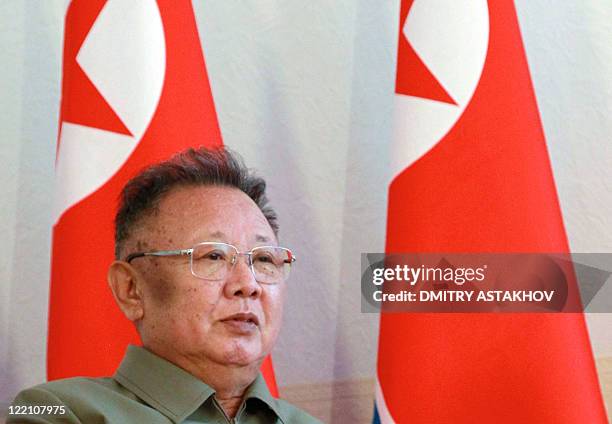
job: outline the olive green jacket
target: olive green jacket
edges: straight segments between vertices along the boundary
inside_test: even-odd
[[[73,378],[54,381],[25,390],[18,394],[9,411],[7,423],[55,423],[112,424],[223,423],[249,424],[260,423],[282,424],[321,423],[313,417],[283,401],[272,397],[261,374],[248,388],[243,401],[234,419],[229,419],[215,399],[213,389],[189,373],[141,347],[129,346],[121,365],[112,378]]]

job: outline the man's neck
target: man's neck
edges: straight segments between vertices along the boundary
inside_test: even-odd
[[[247,388],[252,384],[257,377],[261,363],[259,361],[255,363],[244,366],[220,364],[209,360],[187,356],[170,355],[165,352],[159,352],[155,349],[145,346],[148,350],[181,368],[202,381],[215,390],[215,398],[228,417],[234,418],[237,413],[242,401]]]

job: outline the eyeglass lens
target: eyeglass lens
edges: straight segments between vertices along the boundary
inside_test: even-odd
[[[233,246],[222,243],[203,243],[194,247],[191,257],[191,266],[193,275],[203,279],[212,280],[217,280],[224,279],[229,271],[238,259],[237,257],[238,253]],[[264,246],[251,249],[250,262],[256,280],[261,283],[271,284],[278,283],[285,280],[288,276],[291,262],[291,254],[289,250],[281,247]]]

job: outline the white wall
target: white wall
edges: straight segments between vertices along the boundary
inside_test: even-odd
[[[59,104],[61,55],[64,1],[52,0],[43,2],[15,0],[0,2],[0,46],[2,69],[0,79],[0,176],[0,232],[2,236],[0,246],[0,405],[5,404],[19,388],[41,382],[45,377],[45,367],[51,220],[54,162]]]
[[[339,1],[206,1],[194,0],[194,4],[225,144],[241,152],[249,163],[269,180],[272,202],[280,213],[282,242],[298,251],[300,260],[292,279],[284,327],[274,357],[279,385],[325,382],[374,376],[378,317],[359,313],[359,252],[383,250],[386,212],[387,148],[389,139],[397,22],[397,2]],[[53,168],[58,114],[64,0],[39,2],[14,0],[0,3],[0,51],[3,55],[0,82],[0,168],[1,186],[0,219],[3,241],[0,245],[0,403],[8,402],[18,389],[44,380]],[[517,8],[571,246],[576,252],[612,251],[612,236],[609,231],[612,206],[612,155],[609,136],[612,129],[612,4],[591,0],[519,0]],[[588,317],[595,355],[612,355],[612,328],[608,315]]]

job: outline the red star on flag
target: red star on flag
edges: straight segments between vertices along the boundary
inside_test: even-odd
[[[63,74],[70,77],[63,83],[62,92],[62,105],[60,122],[68,122],[132,136],[131,133],[85,73],[77,61],[77,56],[86,38],[107,0],[92,0],[88,2],[75,2],[68,10],[66,21],[65,48],[63,66]]]
[[[395,93],[410,96],[419,97],[456,105],[457,103],[441,84],[421,59],[406,37],[403,30],[414,0],[410,0],[402,3],[400,14],[400,26],[398,46],[396,81]]]

